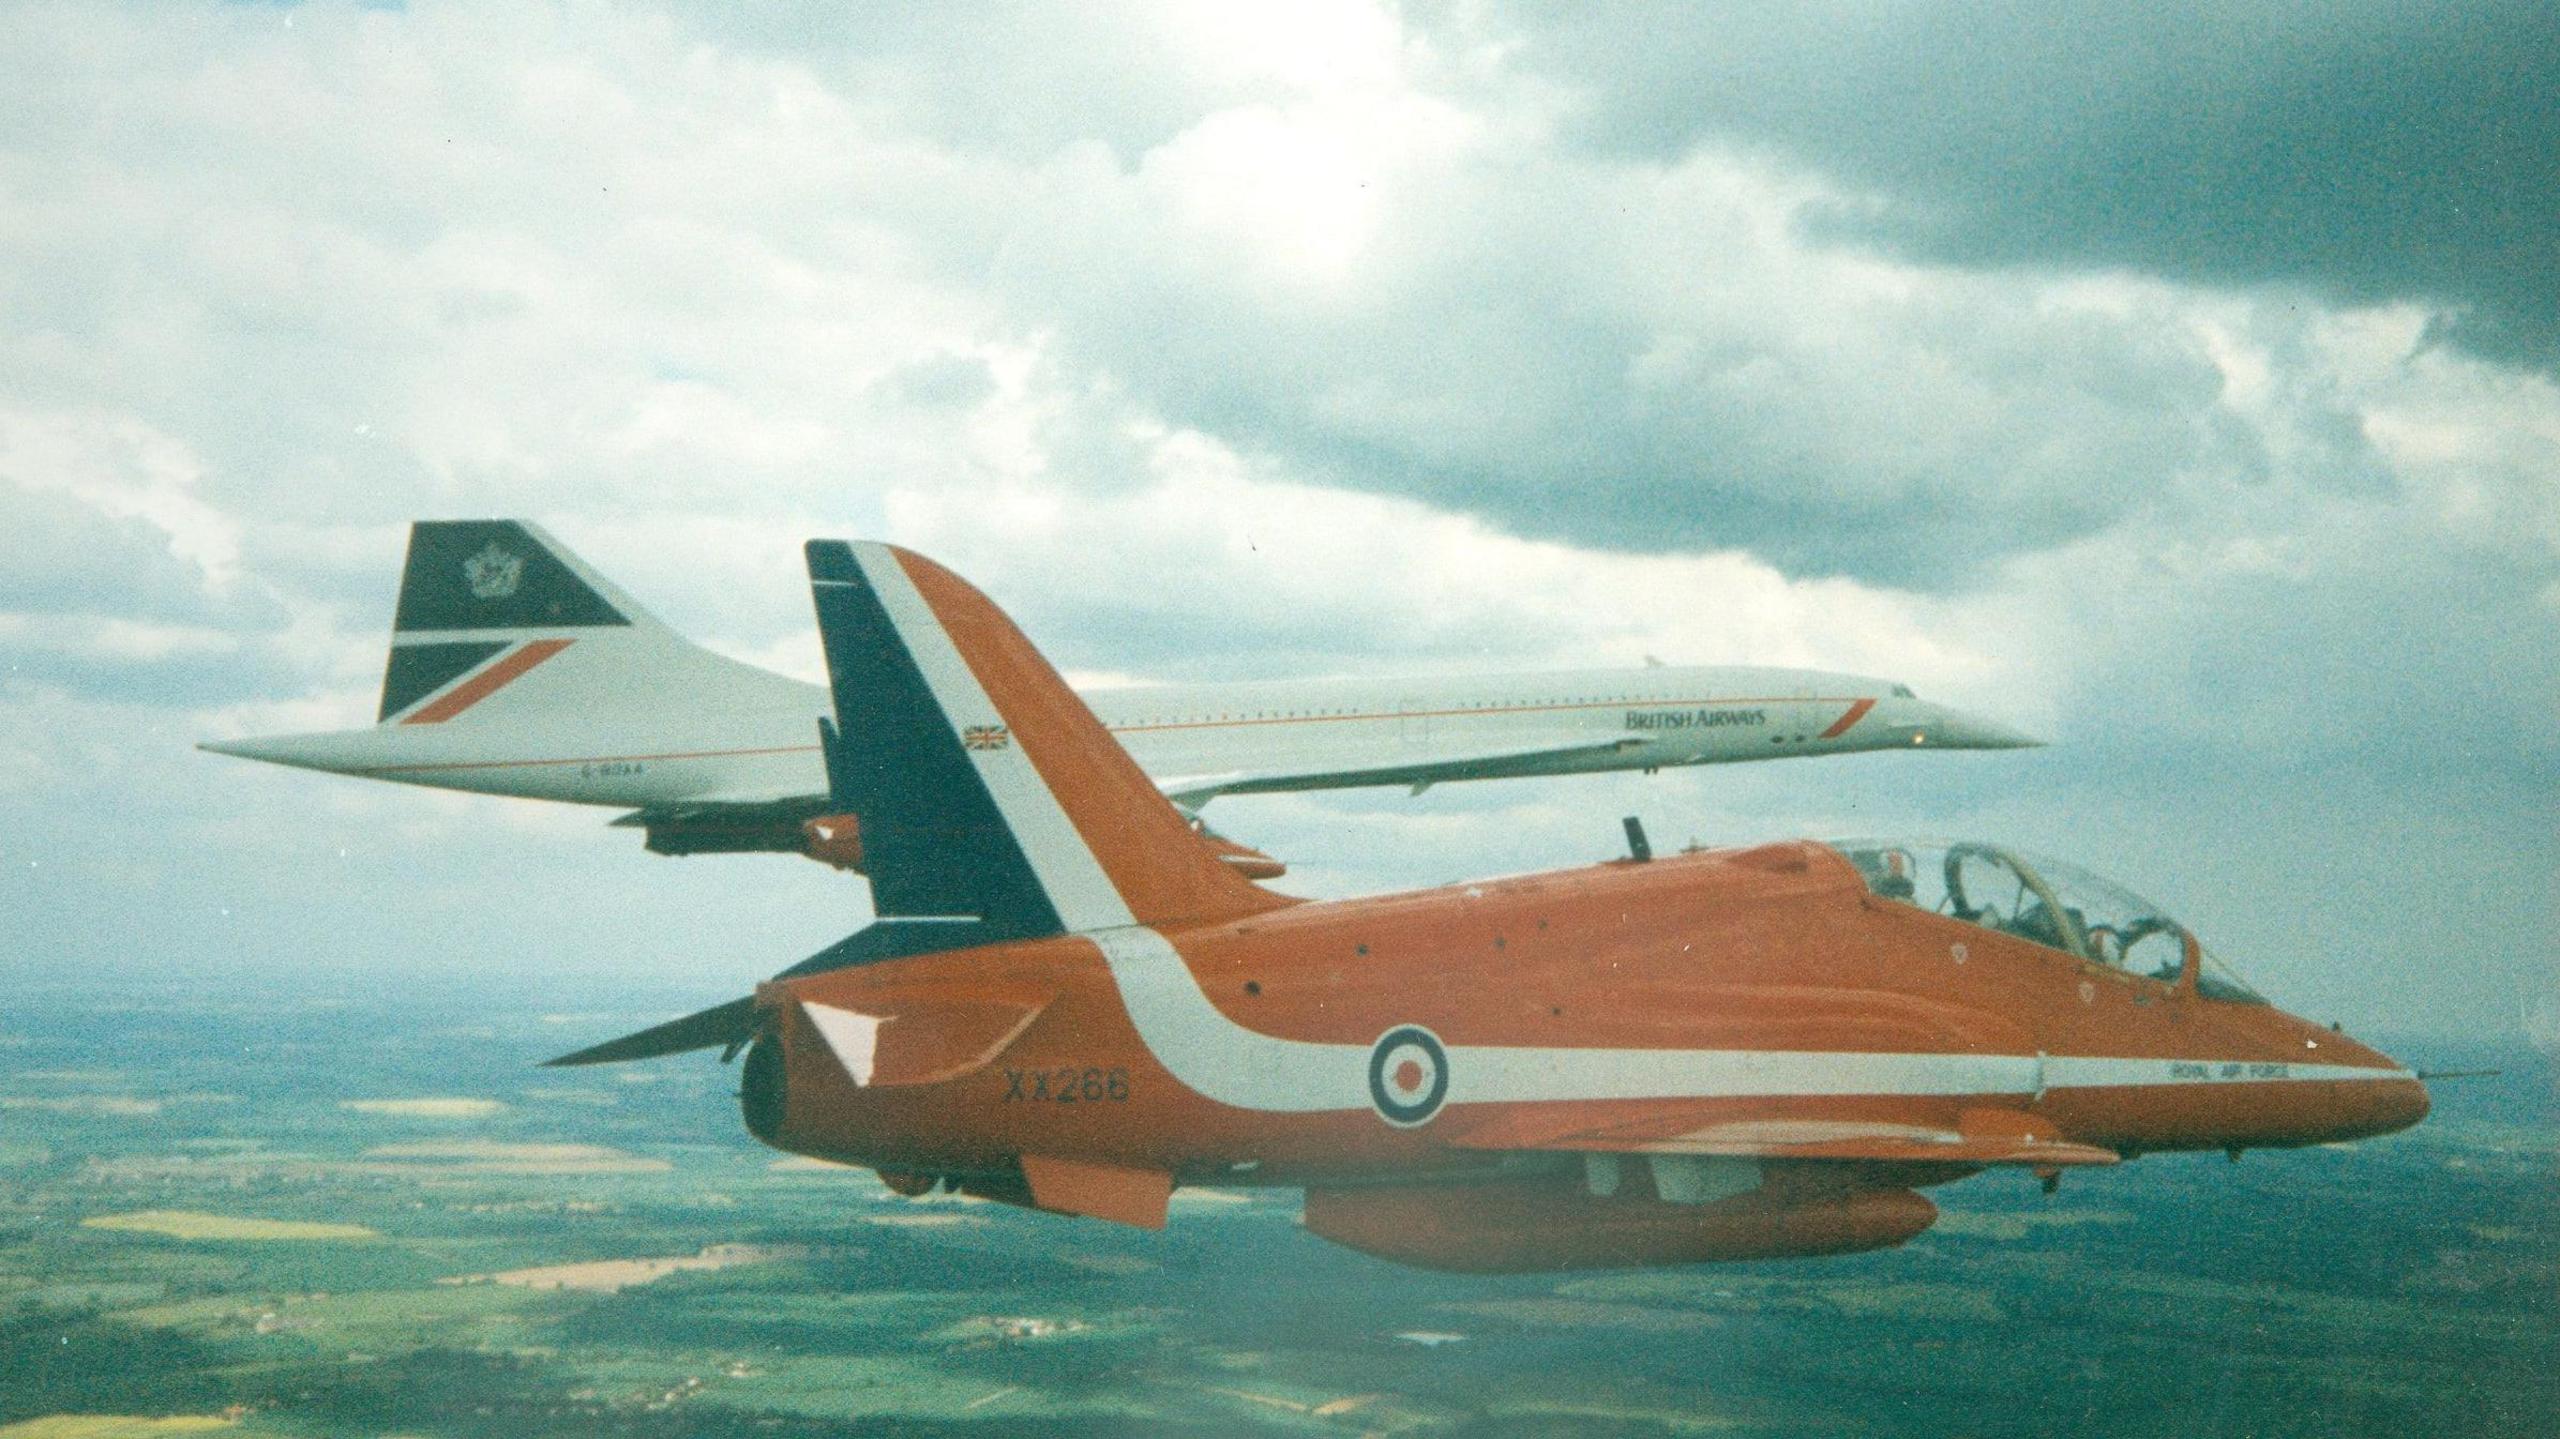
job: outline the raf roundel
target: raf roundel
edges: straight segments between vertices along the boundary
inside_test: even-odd
[[[1450,1077],[1446,1051],[1440,1040],[1428,1030],[1408,1024],[1388,1031],[1374,1044],[1368,1063],[1368,1087],[1375,1109],[1388,1123],[1400,1127],[1416,1127],[1428,1122],[1437,1114],[1448,1092]]]

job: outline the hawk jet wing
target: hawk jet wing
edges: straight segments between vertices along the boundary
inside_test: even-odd
[[[1459,1143],[1474,1149],[1799,1160],[2055,1167],[2116,1164],[2122,1157],[2110,1149],[2064,1140],[2050,1123],[2018,1109],[1993,1106],[1934,1113],[1879,1105],[1866,1115],[1829,1106],[1819,1114],[1807,1112],[1737,1115],[1729,1103],[1706,1105],[1693,1101],[1663,1105],[1639,1117],[1543,1119],[1525,1115],[1502,1119],[1471,1132]]]

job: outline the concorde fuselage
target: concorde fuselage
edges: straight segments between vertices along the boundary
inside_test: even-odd
[[[299,767],[475,792],[625,808],[652,848],[669,854],[810,849],[804,823],[820,815],[829,787],[817,734],[831,701],[822,687],[720,655],[680,636],[584,561],[529,521],[418,521],[403,571],[376,725],[361,730],[212,740],[205,749]],[[1908,748],[2006,748],[2033,742],[1999,724],[1919,699],[1893,682],[1796,668],[1657,666],[1573,672],[1323,679],[1093,688],[1087,703],[1161,791],[1193,810],[1218,795],[1579,773]]]
[[[1595,772],[1918,747],[1995,748],[2029,742],[2003,727],[1915,697],[1890,682],[1816,671],[1749,667],[1658,667],[1507,675],[1131,686],[1084,691],[1088,703],[1144,770],[1177,796],[1424,781],[1406,772],[1448,765],[1447,779]],[[550,685],[506,685],[475,704],[465,723],[390,723],[367,729],[223,743],[226,752],[369,777],[503,795],[644,809],[708,802],[743,803],[825,793],[815,722],[828,705],[821,687],[725,661],[701,705],[611,702],[614,657],[599,652],[593,676],[581,676],[582,646],[573,644],[543,662]],[[563,690],[596,693],[597,703],[565,707],[554,697]]]

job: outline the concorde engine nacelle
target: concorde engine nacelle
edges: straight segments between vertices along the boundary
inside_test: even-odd
[[[1657,1187],[1635,1180],[1647,1161],[1631,1156],[1597,1156],[1628,1172],[1601,1195],[1579,1173],[1481,1183],[1307,1191],[1305,1227],[1323,1238],[1393,1262],[1434,1269],[1486,1274],[1636,1267],[1850,1253],[1896,1246],[1929,1228],[1938,1214],[1933,1202],[1909,1189],[1849,1187],[1784,1166],[1770,1166],[1755,1188],[1701,1198],[1699,1183],[1702,1163],[1707,1194],[1725,1185],[1719,1168],[1761,1169],[1746,1161],[1698,1161],[1664,1167],[1670,1178]]]

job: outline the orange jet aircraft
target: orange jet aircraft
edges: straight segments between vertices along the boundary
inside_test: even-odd
[[[1178,1184],[1304,1187],[1306,1227],[1326,1238],[1402,1264],[1466,1271],[1560,1270],[1851,1252],[1901,1244],[1936,1218],[1921,1189],[2000,1165],[2056,1176],[2151,1151],[2296,1146],[2401,1130],[2429,1108],[2419,1078],[2373,1049],[2272,1007],[2219,971],[2184,929],[2125,890],[1994,846],[1797,843],[1651,859],[1631,821],[1634,858],[1573,870],[1364,899],[1307,903],[1262,890],[1201,848],[1181,817],[1007,618],[971,585],[928,559],[883,545],[814,541],[806,550],[837,716],[822,724],[833,802],[862,832],[878,921],[734,1002],[554,1061],[593,1064],[719,1046],[747,1053],[741,1099],[748,1129],[775,1148],[874,1168],[902,1194],[942,1188],[1041,1209],[1157,1228]]]

